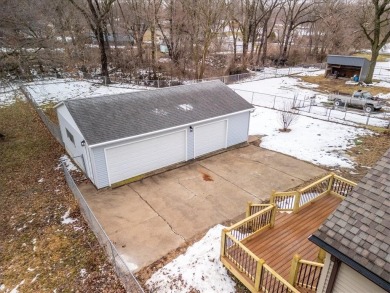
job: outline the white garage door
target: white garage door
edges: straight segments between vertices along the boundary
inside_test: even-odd
[[[205,154],[221,149],[226,148],[227,144],[227,120],[220,121],[204,125],[194,127],[194,145],[195,158]]]
[[[180,162],[186,161],[186,130],[172,133],[115,147],[105,149],[109,181],[110,185],[117,182],[161,168],[167,166]]]

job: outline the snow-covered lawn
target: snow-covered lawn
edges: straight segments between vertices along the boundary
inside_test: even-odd
[[[112,84],[108,86],[87,81],[79,81],[71,79],[65,79],[61,80],[53,80],[39,81],[25,84],[27,89],[38,104],[55,103],[64,100],[69,99],[86,97],[103,95],[116,94],[145,90],[148,88],[123,84]]]
[[[346,156],[344,151],[354,145],[354,141],[358,136],[371,134],[369,131],[351,126],[342,125],[303,116],[298,116],[297,120],[290,126],[291,132],[281,132],[280,115],[280,111],[257,107],[255,111],[251,116],[249,133],[253,135],[266,135],[262,138],[261,147],[287,154],[306,161],[331,167],[342,167],[353,168],[353,159]]]
[[[220,255],[220,246],[221,230],[226,227],[218,225],[208,231],[206,235],[199,241],[190,246],[184,254],[178,257],[152,275],[152,276],[146,283],[147,287],[149,288],[150,292],[163,293],[167,292],[174,293],[198,292],[217,293],[223,292],[226,293],[235,293],[235,284],[228,275],[226,270],[222,265],[219,259]]]

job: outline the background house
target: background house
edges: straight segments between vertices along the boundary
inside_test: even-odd
[[[250,111],[254,108],[231,89],[219,81],[215,81],[190,85],[173,87],[156,90],[144,91],[115,95],[68,100],[57,105],[57,111],[62,137],[67,151],[97,188],[102,188],[167,166],[197,158],[208,153],[227,148],[247,141],[248,136]]]
[[[362,292],[390,292],[390,169],[390,149],[385,154],[354,189],[353,193],[342,202],[337,209],[316,232],[309,239],[327,252],[324,266],[320,279],[317,292],[353,293]]]
[[[325,76],[334,75],[336,74],[341,77],[350,78],[354,76],[355,74],[359,77],[359,81],[364,81],[368,73],[369,67],[371,62],[365,58],[361,57],[348,56],[336,55],[327,55],[327,66]]]

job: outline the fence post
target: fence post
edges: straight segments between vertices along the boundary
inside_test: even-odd
[[[370,118],[370,113],[368,113],[366,123],[367,126]]]
[[[263,266],[265,262],[263,259],[259,259],[257,262],[256,270],[255,281],[255,290],[260,291],[260,288],[262,284],[261,280],[262,278],[262,272]]]
[[[275,109],[276,98],[276,94],[274,97],[273,105],[272,109]]]
[[[301,258],[298,254],[295,254],[292,260],[290,272],[289,281],[290,284],[295,287],[297,280],[298,273],[299,267],[299,262]]]
[[[254,96],[254,92],[252,92],[252,97],[251,104],[253,105]]]
[[[249,201],[247,204],[246,214],[246,218],[247,217],[251,216],[251,210],[252,202]]]
[[[300,200],[301,196],[301,192],[299,191],[297,191],[294,197],[294,200],[293,213],[298,213],[299,209]]]

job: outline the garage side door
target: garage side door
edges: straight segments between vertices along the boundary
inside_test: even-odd
[[[195,127],[194,130],[195,158],[205,154],[221,149],[226,148],[227,142],[227,120],[223,120],[216,122],[212,123]]]
[[[117,182],[161,168],[180,162],[186,161],[186,130],[176,132],[120,146],[105,149],[109,181],[110,185]]]

